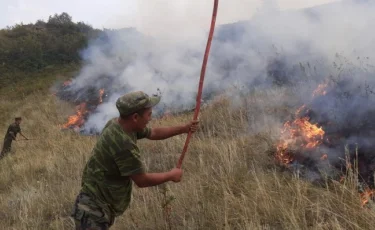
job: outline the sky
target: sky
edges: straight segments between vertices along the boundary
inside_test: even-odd
[[[100,29],[105,28],[110,28],[114,29],[128,27],[134,27],[143,32],[151,34],[162,33],[166,30],[176,29],[183,23],[186,28],[208,28],[213,6],[213,0],[104,0],[66,0],[62,1],[52,0],[0,0],[0,28],[4,28],[22,22],[25,24],[34,22],[39,19],[48,20],[49,15],[65,12],[72,16],[73,21],[82,21]],[[281,10],[302,8],[336,1],[337,0],[220,0],[217,20],[217,24],[221,24],[241,20],[250,19],[259,9],[263,1],[267,1],[277,5]]]

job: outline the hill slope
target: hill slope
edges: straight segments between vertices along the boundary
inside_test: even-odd
[[[298,100],[295,89],[276,85],[265,89],[256,89],[234,101],[224,97],[220,98],[203,110],[200,117],[201,125],[200,130],[194,135],[184,162],[184,174],[182,182],[177,184],[171,183],[150,188],[135,188],[130,209],[117,219],[112,229],[372,229],[375,224],[375,212],[361,205],[363,201],[358,193],[355,166],[341,182],[327,180],[325,185],[315,185],[279,168],[274,162],[275,145],[279,136],[280,124],[274,117],[286,118],[295,112],[295,108],[286,106],[284,102]],[[30,45],[43,51],[33,57],[35,49],[28,52],[29,58],[35,58],[30,66],[22,56],[12,59],[10,52],[2,60],[10,60],[2,67],[5,72],[1,79],[11,79],[12,83],[0,89],[0,133],[4,133],[15,116],[23,116],[22,130],[25,135],[36,140],[13,142],[13,152],[0,160],[0,211],[1,229],[72,229],[72,222],[69,217],[75,197],[79,190],[82,170],[96,141],[96,136],[81,136],[74,132],[60,130],[61,124],[65,123],[67,116],[74,112],[73,106],[58,100],[50,91],[50,87],[57,81],[67,79],[75,75],[80,66],[76,61],[77,50],[67,52],[67,56],[57,56],[49,60],[43,58],[49,48]],[[184,135],[167,140],[155,142],[146,140],[140,142],[145,164],[149,172],[160,172],[174,167],[177,161],[185,140]],[[151,125],[170,125],[189,121],[192,117],[192,113],[178,116],[154,120]],[[0,37],[8,42],[7,46],[12,47],[9,38]],[[21,25],[21,31],[30,29]],[[69,46],[59,46],[69,51]],[[22,73],[19,79],[16,73]]]
[[[181,183],[142,189],[135,188],[133,199],[130,209],[116,221],[113,229],[311,229],[371,229],[375,222],[375,212],[362,207],[360,197],[350,175],[344,184],[332,183],[326,188],[315,186],[278,169],[274,164],[269,152],[273,151],[275,133],[271,126],[264,126],[261,132],[249,131],[249,127],[256,127],[262,119],[270,113],[286,114],[288,109],[277,106],[269,107],[269,110],[260,110],[258,104],[274,101],[275,93],[279,97],[288,97],[289,92],[275,89],[271,92],[258,92],[247,99],[246,106],[234,107],[225,98],[221,99],[213,106],[204,110],[201,116],[201,130],[193,137],[184,165],[184,175]],[[75,196],[79,190],[81,173],[97,137],[81,136],[73,132],[60,131],[59,125],[65,122],[66,115],[72,107],[59,101],[52,95],[36,92],[18,100],[3,98],[0,103],[4,117],[13,117],[13,114],[22,114],[24,120],[22,126],[24,134],[38,140],[13,142],[13,152],[0,161],[0,219],[2,223],[2,229],[71,229],[72,221],[68,218]],[[174,167],[185,140],[182,136],[163,141],[141,141],[144,161],[149,171],[158,172]],[[152,125],[169,125],[188,121],[193,114],[152,121]],[[1,131],[5,132],[7,122],[3,119]],[[170,204],[165,213],[164,203]]]

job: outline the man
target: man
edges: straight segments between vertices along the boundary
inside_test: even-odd
[[[9,126],[7,131],[5,135],[2,152],[1,152],[0,156],[3,156],[11,150],[11,145],[13,140],[16,141],[16,137],[18,133],[27,140],[29,139],[22,134],[20,126],[22,119],[21,117],[16,117],[15,120],[15,122],[10,125]]]
[[[140,150],[137,145],[137,139],[147,138],[151,140],[160,140],[191,131],[196,132],[198,125],[198,121],[192,121],[185,125],[170,127],[148,128],[147,125],[151,119],[152,111],[152,107],[159,103],[161,97],[155,96],[150,97],[142,91],[137,91],[126,94],[117,99],[116,106],[120,114],[120,116],[107,122],[96,144],[93,149],[92,154],[84,169],[82,179],[82,188],[76,199],[72,214],[77,230],[105,230],[112,226],[116,217],[124,213],[131,201],[132,185],[133,181],[140,188],[158,185],[169,181],[178,182],[181,180],[182,173],[181,169],[175,168],[168,172],[156,173],[146,173],[141,160]]]

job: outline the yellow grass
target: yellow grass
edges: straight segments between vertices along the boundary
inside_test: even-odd
[[[179,183],[168,183],[164,186],[140,189],[135,187],[131,206],[121,217],[117,218],[113,229],[267,229],[373,229],[375,225],[375,212],[369,209],[362,208],[358,194],[351,184],[344,185],[334,184],[326,188],[315,186],[288,173],[279,171],[268,152],[272,149],[278,133],[275,127],[278,122],[267,119],[267,114],[279,113],[283,117],[288,109],[276,103],[271,103],[274,94],[259,93],[250,96],[245,105],[232,104],[222,99],[216,106],[203,110],[201,116],[201,129],[193,136],[183,167],[184,171],[183,180]],[[39,140],[14,142],[12,152],[0,161],[0,215],[1,229],[73,229],[72,221],[69,216],[75,198],[80,188],[81,172],[95,142],[95,137],[81,136],[69,131],[61,131],[59,127],[73,111],[71,105],[57,101],[53,95],[39,92],[18,99],[1,96],[0,132],[4,133],[16,114],[23,117],[22,129],[25,135]],[[178,136],[164,141],[141,140],[140,144],[143,151],[144,161],[149,171],[159,172],[171,169],[176,164],[185,140],[185,136]],[[154,120],[151,125],[168,125],[186,122],[192,118],[191,114],[160,120]],[[163,206],[168,201],[171,211],[169,217],[165,214]],[[262,102],[268,108],[259,109]]]

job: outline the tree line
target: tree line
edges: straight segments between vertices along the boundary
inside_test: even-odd
[[[80,50],[84,49],[88,44],[89,40],[98,37],[102,31],[82,22],[73,22],[71,16],[66,13],[62,13],[49,16],[48,21],[39,20],[32,24],[17,24],[0,30],[0,78],[6,77],[7,73],[16,72],[37,72],[49,66],[60,65],[75,63],[79,63],[81,59],[80,56]]]

